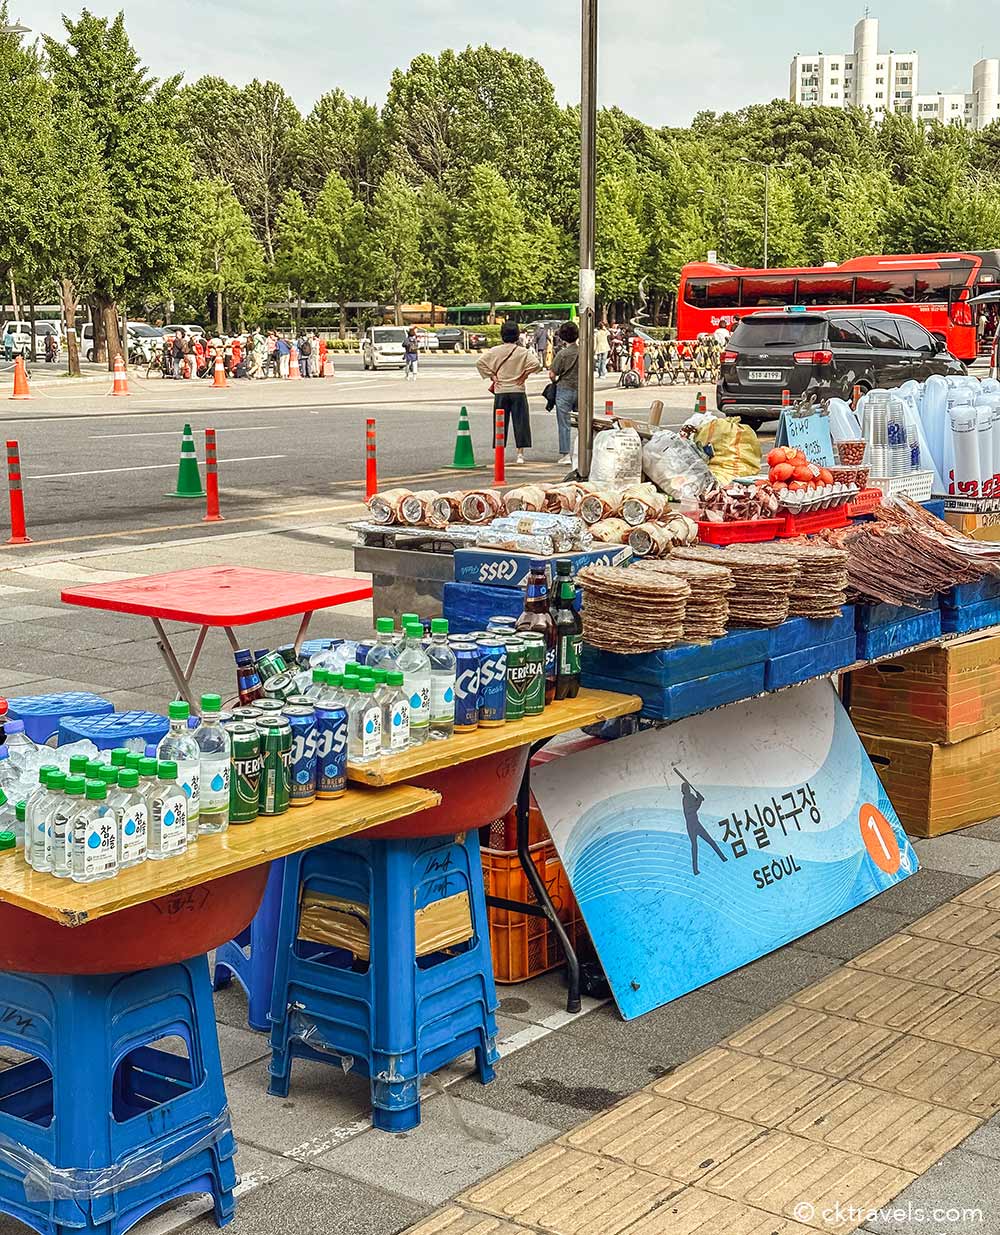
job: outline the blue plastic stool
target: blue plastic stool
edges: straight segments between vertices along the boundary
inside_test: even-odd
[[[0,1073],[0,1209],[46,1235],[64,1235],[71,1230],[117,1235],[166,1202],[195,1192],[212,1194],[217,1224],[224,1225],[234,1215],[235,1146],[227,1107],[206,957],[134,973],[103,976],[49,976],[0,972],[0,1042],[34,1057]],[[188,1059],[150,1045],[164,1037],[179,1037],[187,1047]]]
[[[270,1094],[288,1095],[292,1061],[296,1056],[352,1067],[370,1078],[374,1125],[388,1131],[404,1131],[420,1124],[420,1078],[473,1050],[482,1083],[493,1080],[496,1051],[496,999],[478,836],[474,831],[465,836],[399,840],[344,839],[286,858],[272,1008]],[[308,893],[335,898],[338,917],[353,916],[368,927],[369,961],[337,946],[308,944],[299,938],[300,899]],[[430,954],[417,956],[416,914],[437,902],[463,894],[467,895],[473,934],[466,942]]]
[[[266,1033],[271,1029],[270,1013],[272,998],[285,860],[272,862],[261,907],[247,928],[234,940],[219,947],[215,955],[214,990],[229,986],[234,976],[246,992],[248,1000],[248,1023],[252,1029]],[[250,949],[249,957],[246,952],[248,945]]]
[[[329,638],[316,638],[303,642],[300,648],[300,656],[311,657],[321,651],[329,650],[343,641],[339,639]]]
[[[129,711],[107,715],[67,718],[59,724],[59,745],[85,740],[91,741],[101,750],[109,750],[122,746],[126,740],[140,738],[147,744],[158,744],[169,730],[169,721],[165,716],[145,711]]]
[[[9,715],[11,719],[19,719],[24,722],[27,735],[38,745],[44,744],[57,734],[62,720],[67,717],[82,717],[104,715],[114,712],[114,705],[108,700],[90,692],[68,692],[70,693],[29,696],[9,699]]]

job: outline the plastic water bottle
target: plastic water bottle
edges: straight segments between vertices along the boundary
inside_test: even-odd
[[[90,883],[113,877],[118,873],[118,826],[115,811],[107,802],[108,786],[101,780],[86,781],[85,799],[87,804],[71,819],[71,878],[77,883]]]
[[[159,763],[170,762],[175,764],[179,784],[187,798],[186,811],[188,838],[191,842],[197,839],[199,828],[200,800],[200,767],[201,753],[198,745],[188,727],[190,708],[186,701],[172,701],[168,707],[170,730],[157,747],[156,756]]]
[[[372,669],[396,670],[398,666],[395,627],[393,619],[389,617],[379,617],[375,624],[377,639],[375,646],[370,649],[366,658],[365,664]]]
[[[198,830],[200,834],[216,834],[226,831],[229,825],[229,809],[231,744],[229,736],[219,722],[222,700],[218,694],[206,694],[201,697],[202,722],[194,735],[200,754],[200,808]]]
[[[151,800],[153,793],[161,786],[158,777],[158,765],[156,759],[148,756],[140,757],[138,770],[140,778],[138,789],[145,801],[147,809],[147,840],[148,838],[148,829],[151,825],[152,819],[152,807]]]
[[[38,771],[39,787],[26,800],[26,832],[25,853],[26,859],[35,870],[48,872],[51,868],[52,850],[52,817],[60,802],[64,774],[55,765],[45,765]]]
[[[401,754],[410,744],[410,708],[408,695],[404,687],[404,676],[398,669],[387,672],[386,686],[380,691],[382,718],[382,754]]]
[[[147,856],[150,860],[163,860],[182,854],[187,849],[189,833],[186,814],[188,798],[178,782],[178,771],[176,763],[169,759],[157,764],[157,783],[149,795],[150,811]]]
[[[54,809],[51,814],[51,848],[51,872],[58,878],[70,878],[72,870],[73,821],[84,806],[87,781],[84,776],[56,773],[49,776],[49,785],[55,797]]]
[[[15,835],[17,847],[18,846],[23,848],[25,829],[26,801],[21,801],[16,804],[15,811]]]
[[[358,763],[365,763],[380,757],[382,750],[382,713],[375,696],[376,684],[372,679],[360,681],[357,691],[351,701],[349,713],[348,744],[349,760]]]
[[[7,748],[5,744],[0,744],[0,785],[6,785],[11,786],[17,783],[18,779],[17,769],[10,762]]]
[[[313,668],[311,671],[311,683],[304,692],[305,696],[314,702],[322,696],[327,677],[328,671],[322,668]]]
[[[427,651],[430,668],[430,684],[431,690],[429,731],[431,739],[441,739],[451,737],[454,731],[455,707],[456,658],[448,643],[448,620],[441,618],[431,620],[431,641]]]
[[[8,752],[8,757],[12,765],[22,773],[29,771],[33,772],[37,764],[39,748],[28,736],[24,730],[24,722],[20,720],[7,720],[5,724],[6,736],[5,744]]]
[[[17,832],[16,823],[16,805],[8,797],[1,785],[0,787],[0,831],[10,831]]]
[[[125,767],[119,770],[118,782],[120,795],[125,799],[120,809],[118,837],[119,841],[119,869],[126,869],[145,861],[147,854],[148,830],[148,810],[146,799],[139,786],[140,775],[139,770]]]
[[[422,646],[423,628],[419,622],[410,622],[405,628],[405,641],[398,655],[398,667],[404,676],[404,686],[408,696],[410,708],[410,730],[411,744],[418,745],[427,741],[430,722],[431,682],[430,661]]]

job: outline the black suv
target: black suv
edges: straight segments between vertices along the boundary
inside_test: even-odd
[[[885,311],[845,310],[766,311],[752,314],[740,320],[722,355],[717,392],[718,410],[741,417],[747,424],[758,425],[779,415],[784,390],[795,400],[803,396],[851,398],[855,385],[865,389],[897,387],[910,378],[921,381],[934,374],[966,374],[966,366],[948,352],[945,343],[912,319]]]

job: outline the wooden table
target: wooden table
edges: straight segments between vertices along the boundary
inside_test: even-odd
[[[263,817],[248,825],[232,825],[226,833],[200,836],[196,845],[179,857],[163,861],[147,861],[120,873],[114,878],[90,884],[80,884],[31,869],[18,851],[0,855],[0,900],[72,928],[105,916],[322,844],[437,806],[442,798],[435,791],[407,785],[400,785],[381,791],[351,789],[342,798],[318,802],[274,817]]]

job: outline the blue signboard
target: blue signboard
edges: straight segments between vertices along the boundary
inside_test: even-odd
[[[821,681],[640,733],[536,768],[531,783],[623,1017],[631,1019],[720,977],[846,913],[917,871],[917,858],[839,698],[829,683]]]
[[[786,410],[782,414],[775,444],[802,450],[809,461],[823,467],[832,467],[836,465],[831,434],[829,416],[820,411],[804,415],[796,415]]]

